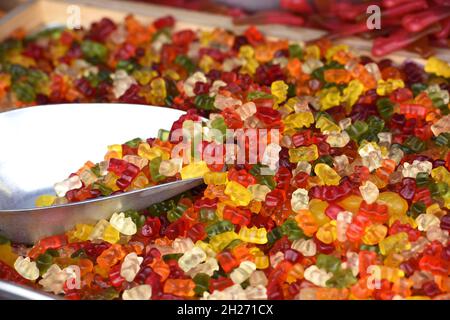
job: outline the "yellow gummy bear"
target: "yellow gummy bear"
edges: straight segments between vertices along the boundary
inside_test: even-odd
[[[304,127],[308,128],[313,122],[314,124],[314,117],[312,113],[312,112],[307,111],[309,112],[302,112],[291,114],[283,118],[282,122],[283,121],[284,125],[290,129],[296,129]]]
[[[338,205],[345,209],[347,211],[349,211],[355,214],[359,211],[360,205],[363,200],[360,196],[355,195],[351,195],[338,202]]]
[[[246,188],[240,184],[234,181],[229,181],[226,186],[224,193],[229,196],[234,203],[239,206],[246,206],[249,204],[253,197],[252,193]]]
[[[212,237],[209,243],[211,247],[215,252],[219,252],[223,250],[229,244],[234,240],[239,239],[239,237],[237,233],[233,231],[227,231]]]
[[[341,98],[342,100],[341,94],[338,88],[336,87],[330,87],[332,88],[324,89],[318,92],[318,95],[321,108],[319,108],[323,111],[334,107],[339,105],[341,102]]]
[[[444,207],[448,209],[450,209],[450,191],[446,193],[446,196],[445,194],[443,198],[444,200]]]
[[[6,244],[1,244],[0,247],[0,261],[2,261],[9,265],[11,267],[13,267],[16,260],[17,260],[18,256],[18,255],[13,252],[12,249],[11,245],[8,243]]]
[[[122,159],[123,155],[122,150],[122,145],[118,144],[114,144],[107,147],[108,149],[108,151],[104,158],[106,160],[108,160],[112,158],[121,159]]]
[[[377,197],[377,202],[387,205],[389,215],[392,216],[394,215],[399,216],[405,215],[408,210],[408,204],[406,200],[398,194],[394,192],[388,191],[379,194],[378,199]]]
[[[133,180],[131,184],[126,188],[126,191],[129,191],[142,189],[146,187],[149,183],[149,181],[145,174],[142,172],[140,172]]]
[[[79,242],[78,238],[77,238],[74,236],[75,230],[70,230],[65,233],[67,237],[68,243],[70,243]]]
[[[256,200],[260,201],[264,201],[266,196],[271,190],[268,186],[259,184],[255,184],[247,187],[247,188],[252,194],[253,199]]]
[[[138,82],[138,83],[144,86],[148,84],[152,78],[156,77],[158,75],[156,71],[152,70],[136,70],[133,72],[133,76]]]
[[[431,170],[431,176],[435,181],[439,182],[443,182],[447,184],[448,185],[450,185],[450,173],[444,166],[440,166],[435,168]]]
[[[359,80],[355,79],[351,81],[350,81],[348,85],[343,91],[342,102],[344,103],[346,111],[349,113],[351,110],[351,108],[356,102],[360,96],[364,91],[364,86]]]
[[[227,183],[228,181],[226,172],[208,172],[203,176],[204,182],[205,184],[210,185],[222,185]]]
[[[376,91],[378,95],[383,96],[389,95],[391,92],[397,89],[402,88],[405,86],[403,80],[399,79],[387,79],[386,81],[382,79],[379,79],[377,83],[377,87]]]
[[[209,257],[213,257],[217,254],[216,253],[213,249],[210,244],[200,240],[198,240],[195,244],[195,246],[201,248]]]
[[[385,238],[379,243],[379,247],[381,254],[386,255],[388,255],[393,252],[401,252],[404,250],[408,250],[412,247],[408,239],[408,234],[405,232],[401,232],[396,234],[395,234]]]
[[[438,216],[441,211],[441,209],[438,203],[434,203],[426,208],[426,214],[432,214]]]
[[[316,237],[321,241],[327,244],[333,243],[337,238],[336,222],[337,221],[333,220],[323,225],[317,230]]]
[[[318,199],[313,199],[309,202],[308,207],[309,205],[309,211],[313,217],[318,226],[322,226],[330,221],[330,219],[325,213],[325,211],[329,204],[327,201],[325,201]]]
[[[206,173],[210,171],[205,161],[198,161],[196,162],[192,162],[190,163],[186,166],[182,168],[180,173],[183,180],[186,179],[190,179],[203,177]]]
[[[166,151],[157,146],[153,147],[151,147],[148,143],[144,142],[145,143],[140,143],[138,149],[138,155],[143,158],[150,160],[152,160],[158,157],[161,157],[163,161],[164,160],[168,160],[170,157],[169,153]]]
[[[290,162],[295,163],[302,161],[310,162],[315,160],[318,159],[319,155],[317,146],[314,144],[310,145],[312,146],[306,146],[300,147],[293,149],[289,149],[288,153],[289,151]]]
[[[117,243],[120,239],[120,232],[116,229],[110,224],[105,228],[104,232],[103,230],[102,240],[103,240],[109,243],[113,244]]]
[[[377,244],[385,238],[387,234],[387,227],[381,224],[371,224],[365,229],[365,233],[362,238],[363,243],[367,245],[375,245]]]
[[[335,170],[330,167],[326,164],[322,163],[319,163],[315,165],[314,171],[316,174],[321,180],[325,185],[339,185],[339,182],[341,178],[336,172]]]
[[[155,50],[149,48],[149,50],[146,50],[145,55],[140,58],[139,58],[138,62],[142,65],[145,66],[149,66],[153,64],[154,63],[159,63],[160,61],[160,54],[157,54]]]
[[[427,73],[433,73],[439,76],[445,77],[446,78],[450,78],[450,64],[447,62],[436,57],[430,57],[427,61],[424,68]]]
[[[252,46],[248,45],[245,45],[240,47],[239,53],[238,57],[245,59],[245,62],[240,71],[244,73],[248,73],[252,75],[255,73],[259,65],[258,61],[255,58],[254,50]]]
[[[254,58],[255,55],[253,47],[249,45],[244,45],[240,47],[238,56],[241,58],[247,59],[251,59]]]
[[[28,68],[32,67],[36,65],[36,61],[33,59],[27,56],[19,54],[13,54],[8,57],[9,63],[13,64],[17,64],[25,67]],[[67,51],[68,48],[64,46],[60,45],[55,45],[51,47],[53,48],[52,53],[56,55],[58,53],[59,56],[60,57],[64,56],[64,55]],[[57,51],[56,49],[59,49],[59,53]]]
[[[240,229],[239,234],[240,239],[243,241],[250,243],[260,244],[264,244],[268,242],[267,235],[267,230],[264,228],[258,228],[255,226],[251,228],[248,228],[244,226]]]
[[[260,248],[256,247],[251,247],[250,249],[249,247],[249,252],[253,255],[255,256],[258,255],[264,254],[261,250]]]
[[[383,262],[384,265],[386,266],[395,268],[399,266],[405,259],[401,254],[397,253],[392,253],[386,257]]]
[[[163,78],[159,77],[160,78],[153,79],[151,83],[151,93],[152,97],[151,102],[154,104],[164,104],[164,99],[166,98],[167,94],[165,81]]]
[[[340,45],[335,45],[329,48],[326,53],[325,56],[328,62],[329,61],[330,61],[336,53],[340,51],[347,52],[349,51],[349,49],[348,45],[342,44],[338,44]]]
[[[305,47],[304,54],[304,58],[305,60],[310,59],[320,60],[320,48],[316,45],[309,45]]]
[[[115,191],[119,190],[119,188],[116,183],[119,178],[117,175],[112,172],[109,172],[104,176],[103,180],[103,184],[112,190]]]
[[[42,195],[38,197],[37,197],[35,201],[35,206],[38,207],[42,207],[51,206],[54,202],[56,198],[56,196],[52,195]]]
[[[251,75],[255,74],[256,70],[259,66],[259,64],[256,59],[248,59],[244,65],[240,70],[240,72],[245,73],[247,73]]]
[[[209,73],[209,72],[212,68],[214,64],[214,59],[212,58],[208,55],[202,55],[204,56],[200,59],[199,64],[200,69],[205,73]]]
[[[254,262],[256,266],[256,268],[262,270],[262,269],[266,269],[268,268],[270,264],[269,257],[263,254],[261,255],[256,255],[255,258]]]
[[[171,79],[176,81],[180,80],[181,77],[180,76],[175,70],[171,69],[168,69],[163,71],[163,76]]]
[[[276,102],[279,103],[281,103],[285,101],[287,97],[288,89],[289,88],[287,84],[282,80],[280,80],[272,82],[271,87],[271,91],[272,95],[276,98]]]
[[[71,235],[81,241],[85,241],[88,240],[94,228],[92,225],[84,224],[77,224],[74,233]]]
[[[199,40],[202,47],[207,47],[212,40],[214,40],[214,34],[212,31],[208,31],[204,30],[206,31],[200,31],[200,35]]]
[[[219,219],[223,219],[223,212],[225,208],[227,205],[227,204],[221,201],[217,203],[217,205],[216,214]],[[228,201],[230,201],[229,199]]]
[[[395,282],[402,278],[404,278],[405,275],[403,270],[396,268],[385,266],[376,266],[380,268],[380,278],[386,280],[390,282]]]
[[[250,253],[254,256],[254,262],[256,266],[257,269],[265,269],[269,267],[270,263],[269,257],[264,254],[259,248],[255,247],[249,249]]]
[[[291,97],[293,98],[289,98],[283,106],[285,111],[285,115],[287,115],[295,111],[295,106],[301,102],[299,98],[297,97]],[[280,109],[281,111],[281,108]]]
[[[325,116],[320,116],[318,120],[317,118],[316,125],[315,123],[316,128],[320,129],[321,133],[323,133],[327,134],[331,132],[341,132],[341,128],[335,123],[327,117]]]

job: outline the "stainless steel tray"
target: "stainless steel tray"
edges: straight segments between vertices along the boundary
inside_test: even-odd
[[[109,218],[114,212],[130,209],[142,209],[154,203],[162,201],[201,184],[203,179],[193,179],[170,183],[107,197],[99,198],[71,204],[40,208],[34,208],[36,196],[53,193],[53,184],[66,178],[80,167],[88,160],[95,162],[102,161],[108,145],[125,142],[137,137],[146,138],[156,136],[160,128],[170,129],[173,122],[183,115],[182,111],[166,108],[141,105],[115,104],[66,104],[33,107],[0,113],[0,233],[13,241],[24,243],[32,243],[44,237],[65,232],[73,228],[76,223],[94,223],[99,220]]]

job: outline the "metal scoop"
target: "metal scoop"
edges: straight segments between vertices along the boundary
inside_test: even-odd
[[[0,300],[62,300],[63,298],[55,295],[36,290],[32,288],[14,283],[0,280]]]
[[[201,184],[203,179],[192,179],[178,181],[116,195],[67,204],[40,208],[35,207],[35,200],[39,195],[54,194],[53,187],[54,183],[67,178],[70,173],[76,171],[88,160],[95,162],[102,161],[108,145],[122,143],[137,137],[145,138],[156,137],[159,129],[170,129],[172,125],[184,112],[178,110],[142,105],[116,104],[64,104],[33,107],[0,113],[0,234],[15,242],[33,243],[44,237],[62,233],[73,228],[78,223],[94,223],[101,219],[107,219],[115,212],[130,209],[143,209],[150,205],[167,199]]]

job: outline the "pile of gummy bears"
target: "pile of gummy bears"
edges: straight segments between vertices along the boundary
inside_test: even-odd
[[[434,57],[428,59],[424,68],[410,61],[397,66],[387,58],[376,63],[368,57],[358,56],[347,47],[322,40],[304,46],[284,40],[270,40],[251,26],[240,36],[224,30],[175,30],[173,18],[165,17],[146,27],[130,16],[119,26],[106,18],[84,30],[55,29],[27,37],[18,32],[0,45],[0,100],[17,106],[61,102],[121,102],[163,105],[188,111],[168,131],[162,130],[157,138],[136,139],[109,147],[104,160],[97,164],[89,162],[67,179],[55,185],[56,195],[37,198],[37,204],[42,206],[77,201],[124,192],[180,179],[203,177],[205,185],[141,211],[114,212],[109,220],[98,221],[95,225],[79,224],[67,233],[42,239],[31,248],[0,237],[0,278],[74,299],[449,299],[450,162],[449,63]],[[172,135],[176,129],[190,130],[203,117],[202,130],[223,133],[212,137],[206,133],[199,146],[224,148],[227,129],[278,129],[281,133],[279,144],[270,142],[256,163],[211,164],[204,161],[185,163],[170,152],[182,141]]]

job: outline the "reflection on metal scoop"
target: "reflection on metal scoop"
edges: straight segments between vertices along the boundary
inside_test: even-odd
[[[140,105],[114,104],[65,104],[43,106],[21,109],[0,114],[0,233],[13,241],[25,243],[32,243],[44,237],[64,232],[72,228],[78,223],[94,223],[99,220],[109,218],[113,212],[134,209],[138,210],[167,199],[201,184],[203,179],[194,179],[178,181],[116,195],[63,205],[40,208],[34,206],[36,197],[43,194],[53,194],[53,184],[66,178],[70,173],[75,171],[88,160],[95,162],[101,161],[108,145],[125,142],[137,137],[145,138],[157,136],[159,128],[168,129],[184,113],[178,110]]]
[[[13,300],[62,300],[62,298],[57,296],[32,289],[32,288],[17,284],[0,280],[0,300],[6,300],[4,299]]]

